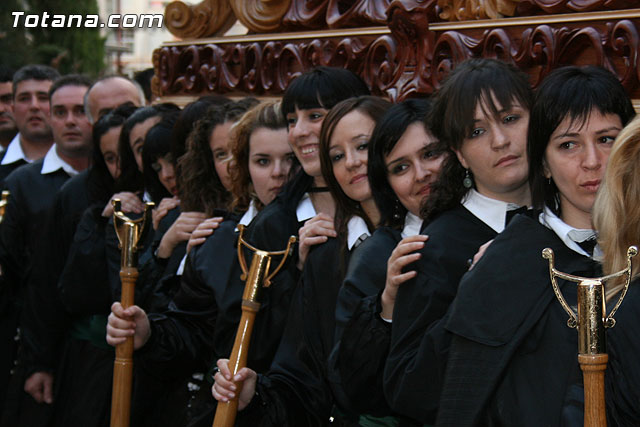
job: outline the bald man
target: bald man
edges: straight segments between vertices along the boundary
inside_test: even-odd
[[[126,78],[118,76],[112,76],[103,78],[95,82],[86,94],[84,101],[85,113],[89,121],[92,125],[103,115],[108,111],[128,102],[132,103],[136,106],[145,106],[145,101],[144,92],[136,83]]]

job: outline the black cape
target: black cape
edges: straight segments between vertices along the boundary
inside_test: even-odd
[[[457,292],[459,281],[468,268],[468,260],[474,256],[480,246],[495,237],[497,233],[461,205],[443,213],[426,226],[421,233],[430,237],[421,251],[421,258],[415,263],[416,277],[404,283],[399,287],[394,308],[390,350],[384,373],[384,391],[390,406],[399,413],[423,423],[432,423],[436,413],[446,361],[449,339],[441,326],[441,321]]]
[[[566,326],[567,316],[554,295],[549,278],[548,261],[541,257],[542,248],[551,247],[555,252],[555,267],[560,271],[585,277],[594,277],[602,274],[596,263],[566,247],[553,231],[542,225],[535,219],[519,215],[492,244],[476,267],[464,278],[446,326],[453,336],[437,425],[508,425],[539,426],[582,425],[582,378],[577,361],[577,332]],[[637,290],[633,285],[618,314],[618,326],[608,331],[609,365],[605,378],[606,398],[609,426],[637,426],[640,421],[638,376],[640,371],[632,360],[639,343]],[[575,306],[577,285],[559,280],[559,284],[568,303]]]

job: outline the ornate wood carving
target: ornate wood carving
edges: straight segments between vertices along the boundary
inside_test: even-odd
[[[439,9],[438,17],[442,20],[447,21],[459,21],[481,19],[497,19],[506,16],[514,16],[516,8],[520,0],[438,0],[437,5]]]
[[[528,16],[536,14],[554,14],[597,11],[618,10],[634,8],[638,8],[638,2],[635,0],[522,0],[518,6],[517,11],[518,16]]]
[[[291,0],[230,0],[229,2],[235,15],[242,24],[252,32],[259,33],[265,33],[279,30],[282,26],[282,18],[289,9],[291,4]]]
[[[396,55],[396,43],[388,36],[372,36],[366,35],[337,38],[310,39],[288,42],[279,41],[193,45],[183,46],[165,46],[154,51],[153,60],[156,75],[153,83],[155,92],[165,96],[191,94],[196,95],[207,92],[226,93],[244,92],[259,95],[281,95],[292,79],[305,70],[320,65],[342,66],[362,75],[377,94],[382,96],[395,67],[388,59]]]
[[[561,25],[542,25],[525,29],[516,27],[508,29],[497,28],[483,31],[471,31],[463,33],[456,31],[448,31],[439,35],[433,48],[433,61],[430,67],[434,70],[432,83],[433,87],[438,87],[443,76],[459,62],[471,57],[494,57],[514,64],[530,74],[532,83],[535,87],[551,70],[564,65],[598,65],[609,69],[617,75],[626,89],[635,97],[640,96],[638,61],[638,54],[640,43],[638,22],[625,19],[611,22],[604,21],[574,28]]]
[[[170,32],[180,38],[199,38],[212,36],[226,32],[233,24],[236,20],[230,5],[228,1],[214,0],[204,0],[195,5],[190,5],[186,4],[181,1],[174,1],[168,4],[165,9],[165,23]]]
[[[343,0],[294,0],[283,20],[284,27],[290,30],[302,30],[328,28],[350,28],[362,26],[386,25],[386,12],[390,0],[353,0],[349,1]]]

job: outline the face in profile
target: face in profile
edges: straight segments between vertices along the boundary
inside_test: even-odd
[[[149,130],[161,120],[161,116],[153,116],[137,124],[132,127],[129,136],[129,141],[132,152],[140,173],[143,171],[143,162],[142,155],[145,138]]]
[[[233,124],[233,122],[228,121],[215,127],[212,132],[210,137],[209,144],[213,157],[213,161],[216,172],[222,184],[227,191],[230,191],[231,187],[230,177],[228,168],[230,159],[231,158],[229,144],[229,132]]]

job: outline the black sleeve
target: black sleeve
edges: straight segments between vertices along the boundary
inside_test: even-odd
[[[331,413],[333,398],[326,374],[326,362],[331,343],[327,341],[322,327],[327,325],[320,312],[329,308],[321,305],[322,298],[316,294],[317,287],[314,283],[317,279],[329,288],[332,284],[322,279],[327,277],[326,270],[318,275],[320,269],[314,269],[310,258],[305,266],[302,282],[296,289],[291,303],[287,325],[270,370],[264,375],[260,375],[256,389],[260,403],[252,405],[239,414],[238,424],[244,426],[255,425],[259,419],[259,425],[280,426],[320,426],[326,424]],[[333,319],[329,321],[333,328]]]
[[[28,211],[24,196],[17,186],[17,180],[12,178],[16,175],[12,175],[5,181],[5,185],[10,194],[3,219],[0,229],[0,264],[2,269],[4,292],[1,293],[5,295],[10,299],[20,299],[21,285],[24,281],[26,264],[26,254],[25,256],[27,230],[26,225],[22,222],[23,213]]]
[[[391,415],[391,411],[384,396],[382,382],[382,375],[388,354],[391,332],[391,324],[381,319],[379,296],[385,286],[387,261],[400,236],[391,230],[380,229],[353,251],[345,279],[339,293],[336,309],[336,322],[335,345],[329,360],[330,380],[345,392],[351,408],[357,412],[381,416]]]
[[[443,382],[450,337],[444,329],[442,319],[455,295],[460,278],[467,268],[466,260],[475,253],[468,249],[455,251],[441,240],[432,236],[421,251],[422,257],[416,263],[417,276],[399,286],[394,309],[390,350],[384,372],[384,388],[389,404],[397,412],[424,423],[433,423]]]
[[[108,219],[100,215],[104,207],[100,204],[89,207],[84,213],[76,230],[67,260],[58,283],[58,287],[61,300],[68,312],[75,315],[108,314],[113,301],[110,287],[107,277],[107,269],[105,247],[105,235]]]
[[[179,289],[166,311],[162,313],[150,313],[151,335],[149,340],[139,352],[140,360],[147,368],[160,373],[167,368],[179,372],[190,373],[198,366],[204,367],[212,359],[212,337],[218,311],[216,300],[213,290],[207,286],[205,280],[200,276],[196,265],[199,261],[201,247],[193,249],[186,262]]]

